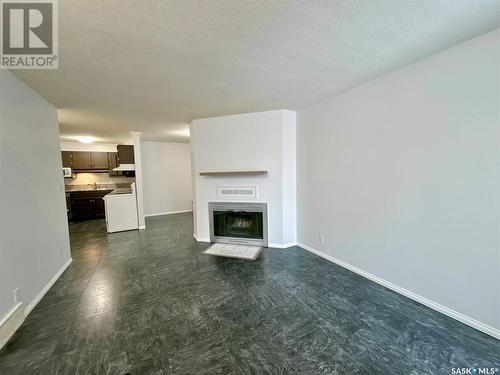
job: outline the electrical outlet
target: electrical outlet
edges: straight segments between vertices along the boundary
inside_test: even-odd
[[[14,302],[15,303],[20,302],[21,297],[20,294],[20,288],[18,287],[19,288],[15,288],[13,292]]]
[[[319,237],[319,241],[323,244],[325,244],[325,236],[324,234],[320,234]]]

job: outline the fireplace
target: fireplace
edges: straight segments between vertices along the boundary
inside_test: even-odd
[[[239,203],[233,202],[209,202],[210,240],[212,242],[235,243],[253,245],[267,246],[268,242],[267,235],[267,203],[257,203],[243,202]]]

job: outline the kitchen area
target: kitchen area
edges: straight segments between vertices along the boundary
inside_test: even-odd
[[[76,221],[105,219],[108,233],[138,229],[137,201],[135,185],[135,172],[134,145],[116,145],[116,151],[82,151],[76,147],[72,151],[70,146],[62,149],[61,154],[65,187],[67,212],[69,221]]]

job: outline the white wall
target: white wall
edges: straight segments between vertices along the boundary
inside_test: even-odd
[[[500,329],[499,162],[500,90],[499,29],[334,97],[298,113],[298,240],[303,243],[494,328]],[[318,240],[321,233],[327,235],[324,245]]]
[[[208,201],[217,201],[216,189],[218,185],[241,186],[259,186],[259,201],[268,203],[268,238],[269,246],[282,246],[290,242],[295,242],[295,208],[295,112],[280,110],[196,120],[191,124],[191,143],[194,160],[194,170],[196,214],[195,235],[199,241],[209,241]],[[253,177],[199,177],[199,171],[223,171],[225,170],[268,170],[268,175]],[[285,187],[285,183],[292,184],[292,187]],[[284,211],[290,216],[284,217]]]
[[[143,172],[142,167],[142,153],[141,149],[142,143],[142,133],[137,131],[131,131],[130,133],[133,141],[134,151],[135,177],[135,182],[137,201],[137,208],[139,229],[146,229],[145,223],[144,200]]]
[[[0,70],[0,185],[1,189],[0,212],[0,321],[15,304],[13,294],[14,288],[20,288],[20,296],[25,308],[29,306],[46,285],[70,259],[70,249],[60,151],[57,110],[49,103],[7,70]]]
[[[190,144],[180,143],[142,142],[141,146],[144,193],[144,210],[146,216],[171,213],[175,212],[192,210],[192,190]]]
[[[282,205],[283,211],[282,218],[283,237],[282,244],[291,244],[296,242],[296,227],[297,223],[296,218],[296,133],[296,112],[290,111],[282,111],[282,115],[281,150],[282,154],[281,158],[282,166]]]

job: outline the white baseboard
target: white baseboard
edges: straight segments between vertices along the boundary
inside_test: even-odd
[[[0,349],[3,347],[21,325],[25,319],[25,315],[22,307],[23,303],[19,302],[12,308],[0,322]]]
[[[299,242],[296,245],[327,260],[351,271],[392,290],[407,297],[463,323],[500,340],[500,330],[485,324],[458,312],[401,287],[352,265],[321,251]]]
[[[197,237],[193,234],[194,237],[197,242],[203,242],[208,243],[212,242],[210,240],[210,238]]]
[[[146,228],[146,227],[144,224],[143,226],[139,226],[138,229],[141,230],[145,230]]]
[[[53,285],[67,268],[72,262],[72,258],[70,258],[56,273],[51,279],[38,294],[29,305],[25,308],[24,312],[25,316],[28,316],[29,314]]]
[[[171,211],[158,213],[152,214],[148,214],[144,216],[146,217],[150,217],[159,216],[175,214],[181,213],[192,212],[192,210],[182,210],[180,211]]]
[[[291,242],[283,244],[269,243],[268,246],[270,248],[274,248],[283,249],[298,245],[297,244],[297,242],[293,241],[295,242]]]
[[[56,273],[36,296],[26,308],[22,309],[23,303],[21,302],[17,303],[0,322],[0,349],[4,345],[21,325],[25,319],[34,308],[72,262],[72,258],[70,258]]]

